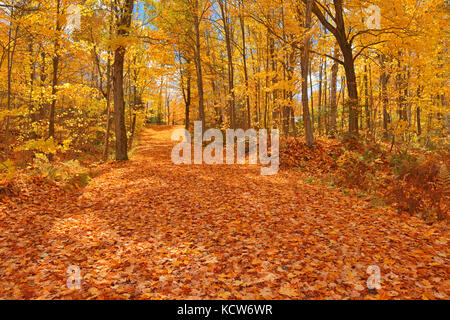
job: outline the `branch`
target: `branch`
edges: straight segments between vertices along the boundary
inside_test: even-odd
[[[327,54],[320,53],[313,50],[310,50],[310,52],[315,54],[327,57],[333,60],[342,65],[344,65],[344,62],[343,61],[339,59],[334,57]]]
[[[373,43],[367,45],[362,47],[360,51],[354,56],[353,60],[354,62],[357,58],[363,51],[371,46],[386,42],[388,41],[384,40],[382,41],[380,41]]]

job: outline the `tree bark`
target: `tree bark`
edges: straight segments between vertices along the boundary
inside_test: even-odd
[[[422,132],[421,121],[421,110],[420,106],[417,106],[416,113],[417,131],[417,135],[420,136],[421,136]],[[419,102],[421,99],[421,87],[419,86],[417,90],[417,95]]]
[[[248,86],[248,72],[247,68],[246,49],[246,43],[245,26],[244,19],[242,11],[241,12],[239,18],[240,18],[240,22],[242,38],[242,57],[243,61],[244,77],[246,91],[245,94],[245,98],[247,113],[247,128],[251,128],[251,119],[250,100],[248,92],[249,87]],[[240,5],[243,5],[242,1]],[[243,10],[242,6],[240,10]]]
[[[106,118],[106,124],[104,140],[103,157],[104,161],[108,160],[109,138],[110,138],[111,116],[111,72],[112,74],[111,66],[111,53],[112,52],[108,51],[107,67],[106,74],[106,113],[107,111]],[[112,14],[109,23],[109,32],[108,36],[110,40],[112,34],[113,20],[113,16]],[[98,65],[99,71],[99,75],[101,78],[100,69],[100,65]],[[112,7],[113,5],[111,1],[111,13],[113,8]]]
[[[331,70],[331,82],[330,105],[330,133],[334,138],[337,131],[337,126],[336,122],[337,114],[337,84],[338,68],[339,66],[337,61],[334,61]],[[339,54],[338,50],[339,49],[335,47],[333,56],[337,59]]]
[[[303,121],[305,130],[305,134],[306,142],[307,146],[312,146],[314,143],[314,139],[313,135],[310,115],[308,103],[308,72],[309,62],[310,40],[310,36],[309,34],[304,37],[304,44],[303,53],[301,61],[302,83],[302,94],[303,116]],[[311,16],[312,6],[313,0],[307,0],[306,9],[306,14],[304,27],[308,30],[310,29],[311,20]]]
[[[313,2],[312,11],[320,21],[325,28],[333,34],[341,50],[343,58],[343,63],[346,76],[348,95],[349,103],[348,101],[349,109],[349,132],[353,134],[358,134],[358,94],[354,61],[351,39],[348,39],[344,21],[344,17],[343,0],[333,0],[335,15],[334,19],[335,23],[334,27],[327,19],[315,1]],[[311,0],[303,0],[306,5]]]
[[[387,108],[388,108],[389,98],[387,94],[387,84],[389,80],[389,75],[386,71],[385,64],[385,58],[386,57],[382,56],[380,57],[381,63],[381,74],[380,78],[381,86],[381,97],[383,108],[383,135],[384,139],[388,139],[388,132],[389,116]]]
[[[313,89],[312,70],[312,61],[310,61],[309,70],[309,78],[310,84],[309,82],[310,90],[311,108],[311,125],[313,133],[314,133],[314,100]]]
[[[321,60],[319,68],[319,81],[318,100],[318,130],[319,136],[321,135],[322,131],[322,83],[323,65]]]
[[[197,89],[198,93],[199,113],[200,120],[202,123],[202,130],[204,130],[205,126],[204,98],[203,79],[200,50],[201,50],[200,35],[200,19],[198,15],[199,7],[198,0],[194,0],[194,10],[193,15],[194,21],[195,43],[195,51],[194,49],[196,71],[197,77]]]
[[[49,121],[49,138],[53,138],[55,134],[55,118],[56,100],[55,96],[57,91],[56,87],[58,84],[58,78],[59,54],[59,31],[61,30],[60,19],[60,9],[61,1],[57,0],[56,13],[55,26],[56,34],[54,42],[54,56],[52,59],[53,70],[52,73],[52,83],[51,90],[53,98],[51,104],[50,108]]]
[[[181,56],[180,59],[180,72],[181,86],[182,94],[185,105],[185,129],[189,131],[189,120],[190,122],[189,116],[190,112],[191,96],[191,74],[189,68],[189,60],[186,60],[186,65],[185,69],[187,74],[186,85],[184,85],[184,82],[183,69],[181,65]]]
[[[135,131],[136,118],[136,114],[134,113],[133,115],[131,127],[131,133],[129,143],[129,148],[131,149],[132,147]]]
[[[128,160],[127,149],[127,135],[125,123],[125,107],[123,83],[123,77],[124,61],[126,50],[124,46],[120,45],[115,49],[114,56],[114,74],[113,78],[114,88],[114,114],[115,126],[116,144],[115,148],[116,154],[115,156],[116,160]],[[134,2],[134,0],[125,0],[122,10],[124,12],[117,18],[117,36],[124,37],[128,35],[128,30],[131,24]]]
[[[105,162],[108,158],[109,138],[110,133],[111,119],[111,108],[110,104],[111,88],[111,65],[110,58],[108,55],[107,70],[107,78],[106,99],[106,109],[107,113],[106,118],[106,127],[104,140],[103,159]]]
[[[363,79],[364,83],[364,100],[366,124],[366,129],[369,130],[371,129],[370,117],[369,102],[369,97],[368,78],[368,71],[367,64],[365,64],[364,67],[364,75]]]
[[[218,1],[221,11],[221,15],[225,37],[227,55],[228,71],[228,83],[229,105],[229,112],[230,122],[231,128],[235,129],[236,127],[235,97],[234,88],[234,69],[232,53],[232,31],[230,26],[228,9],[226,0]]]

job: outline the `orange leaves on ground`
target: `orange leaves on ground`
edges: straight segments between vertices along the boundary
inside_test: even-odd
[[[366,201],[320,185],[304,183],[301,171],[281,171],[276,176],[261,176],[257,166],[227,165],[174,165],[170,159],[170,129],[157,130],[146,129],[136,154],[129,162],[104,164],[100,169],[104,172],[93,179],[84,189],[64,190],[53,184],[17,184],[19,189],[15,196],[2,196],[0,205],[0,298],[37,299],[346,299],[448,299],[450,291],[448,260],[448,229],[442,222],[429,226],[417,218],[399,215],[390,207],[375,209]],[[366,269],[373,264],[380,267],[381,289],[375,292],[368,290]],[[81,290],[67,288],[67,268],[72,265],[79,266],[81,274]],[[329,151],[323,151],[323,162],[327,164]],[[319,148],[333,150],[336,146],[330,145]]]
[[[342,144],[337,140],[331,140],[317,139],[315,146],[311,147],[307,147],[304,138],[298,137],[300,138],[285,138],[280,141],[280,165],[285,168],[296,168],[319,173],[333,171],[336,167],[336,163],[335,159],[342,154]]]

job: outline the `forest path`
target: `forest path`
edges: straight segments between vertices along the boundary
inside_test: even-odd
[[[174,142],[170,141],[172,129],[163,127],[149,127],[141,134],[136,154],[127,162],[105,164],[105,172],[93,179],[86,188],[60,196],[51,193],[32,194],[26,199],[14,200],[0,206],[0,298],[32,298],[61,299],[65,298],[196,299],[233,298],[248,299],[406,298],[449,298],[448,231],[441,226],[429,226],[419,219],[399,215],[389,208],[374,208],[367,201],[344,195],[340,191],[303,181],[301,171],[282,171],[272,176],[262,176],[258,166],[242,165],[173,165],[170,155]],[[369,292],[366,286],[367,266],[378,265],[381,272],[381,291]],[[67,269],[70,265],[79,266],[81,273],[81,290],[66,289]]]

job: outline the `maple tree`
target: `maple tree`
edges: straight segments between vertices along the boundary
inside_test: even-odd
[[[380,264],[389,279],[375,298],[448,299],[448,269],[449,148],[450,118],[448,103],[448,2],[439,0],[8,0],[0,2],[0,198],[1,258],[0,297],[13,298],[225,298],[374,298],[365,291],[363,266]],[[254,166],[177,166],[170,162],[170,133],[180,125],[192,132],[194,121],[201,121],[203,129],[279,129],[281,174],[271,177],[257,177]],[[82,291],[58,290],[58,275],[47,277],[33,269],[54,263],[58,271],[75,258],[91,277]],[[44,286],[43,290],[29,285],[28,281]],[[148,281],[141,288],[137,284],[142,278]],[[96,267],[101,275],[93,280]],[[363,240],[369,235],[371,247]]]

